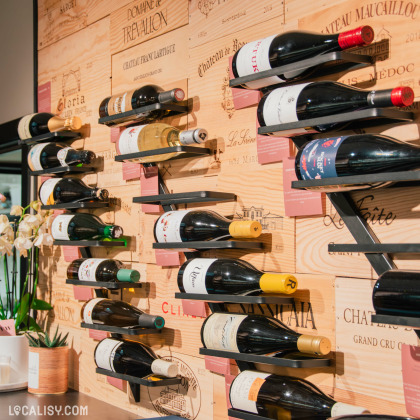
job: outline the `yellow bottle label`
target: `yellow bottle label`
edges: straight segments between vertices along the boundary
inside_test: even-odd
[[[297,280],[293,275],[289,274],[274,274],[266,273],[261,276],[260,281],[260,287],[264,292],[269,293],[281,293],[290,294],[295,292],[297,288],[298,284]]]
[[[229,234],[234,238],[256,238],[260,236],[262,231],[262,227],[260,223],[256,221],[233,221],[229,227]]]

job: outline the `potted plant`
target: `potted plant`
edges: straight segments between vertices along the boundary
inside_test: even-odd
[[[28,343],[23,332],[28,331],[42,331],[35,319],[33,311],[53,309],[51,305],[47,302],[36,298],[36,293],[38,281],[38,262],[39,246],[44,245],[51,245],[53,240],[47,232],[51,214],[41,210],[39,201],[33,201],[26,207],[12,206],[10,219],[5,215],[0,215],[0,260],[3,265],[0,275],[0,284],[6,295],[0,298],[0,355],[11,356],[10,366],[11,370],[9,383],[1,385],[0,390],[9,390],[25,388],[27,384]],[[22,288],[19,275],[18,275],[19,257],[27,257],[28,267]]]
[[[28,392],[38,394],[56,394],[65,393],[68,388],[68,358],[69,348],[67,344],[68,333],[62,338],[58,331],[58,325],[52,340],[47,332],[43,333],[36,332],[37,337],[26,332],[29,343],[28,380]]]

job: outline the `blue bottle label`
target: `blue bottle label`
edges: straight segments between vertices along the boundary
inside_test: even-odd
[[[332,137],[330,138],[313,140],[306,145],[300,157],[300,172],[303,180],[320,179],[324,178],[337,177],[337,174],[335,166],[337,152],[340,145],[348,136],[344,136],[340,137]]]

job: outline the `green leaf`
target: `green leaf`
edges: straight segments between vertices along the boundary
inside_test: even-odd
[[[62,340],[58,343],[57,347],[59,347],[66,346],[67,344],[67,338],[69,334],[69,332],[67,332],[67,333]],[[60,335],[61,337],[61,334]]]
[[[40,299],[35,298],[32,303],[31,308],[31,309],[38,310],[50,310],[53,308],[52,305],[45,301]]]
[[[18,327],[23,321],[23,320],[27,318],[29,311],[30,294],[28,293],[22,297],[17,313],[16,324]]]
[[[29,317],[29,330],[32,331],[41,332],[42,330],[42,329],[38,324],[33,317]]]
[[[27,337],[29,342],[29,346],[34,347],[40,347],[39,341],[32,336],[31,334],[27,333],[25,333],[26,337]]]

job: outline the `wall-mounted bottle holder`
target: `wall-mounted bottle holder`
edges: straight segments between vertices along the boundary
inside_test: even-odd
[[[126,112],[104,117],[98,119],[98,123],[106,125],[112,127],[129,125],[134,124],[145,117],[146,117],[152,112],[157,110],[170,111],[164,117],[169,117],[182,114],[188,113],[189,109],[188,105],[170,104],[166,104],[156,103],[131,110]]]
[[[370,66],[375,60],[370,56],[338,51],[318,55],[314,57],[290,64],[278,67],[268,70],[232,79],[228,82],[230,87],[240,87],[245,84],[251,82],[274,76],[278,76],[289,73],[303,72],[312,68],[316,68],[316,70],[308,76],[312,78],[336,73],[347,70],[352,70],[363,67]]]
[[[96,288],[103,288],[111,290],[116,290],[130,288],[142,288],[142,283],[136,282],[125,282],[121,281],[113,282],[91,281],[84,281],[73,279],[66,279],[66,284],[70,284],[78,286],[84,286]]]
[[[294,298],[287,295],[273,295],[275,294],[267,295],[242,295],[244,294],[238,295],[216,294],[213,295],[207,294],[175,293],[175,298],[180,299],[193,300],[197,300],[207,302],[234,303],[257,304],[293,304]]]
[[[231,240],[233,241],[226,240],[222,241],[201,241],[181,242],[153,243],[153,249],[169,249],[180,250],[180,252],[183,250],[198,250],[221,249],[257,249],[262,250],[264,245],[262,242],[248,241],[242,240],[244,241]]]
[[[82,202],[64,203],[57,204],[51,205],[41,205],[41,209],[45,210],[58,209],[70,210],[77,209],[88,209],[107,208],[111,205],[109,201],[80,201]]]
[[[67,131],[60,131],[56,132],[51,132],[37,136],[25,139],[19,140],[18,145],[31,145],[36,143],[51,142],[60,142],[64,141],[75,140],[81,138],[81,133],[77,132]]]
[[[166,194],[162,194],[149,196],[133,197],[133,203],[151,204],[162,205],[172,205],[194,203],[206,203],[228,201],[236,201],[236,194],[213,191],[195,191],[193,192]]]
[[[228,416],[231,417],[239,419],[248,420],[270,420],[266,417],[260,416],[256,414],[254,414],[247,412],[230,408],[228,410]]]
[[[40,176],[45,175],[49,176],[56,175],[81,174],[92,173],[96,171],[96,167],[84,166],[61,166],[59,167],[36,171],[31,171],[29,172],[31,176]]]
[[[83,328],[104,331],[120,336],[125,335],[137,335],[154,334],[158,334],[162,332],[162,329],[144,328],[139,326],[127,327],[119,327],[100,324],[91,324],[83,322],[79,325]]]
[[[52,245],[59,246],[66,246],[89,247],[124,247],[127,245],[125,241],[112,240],[108,241],[102,240],[81,240],[77,241],[55,240]]]
[[[412,327],[420,340],[420,318],[413,317],[395,316],[379,314],[371,314],[371,322],[376,323],[382,324],[395,325],[407,327]]]

